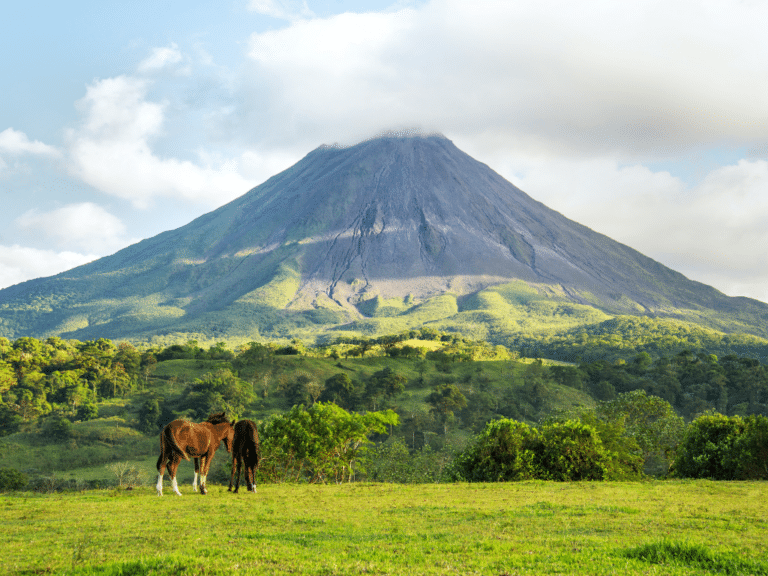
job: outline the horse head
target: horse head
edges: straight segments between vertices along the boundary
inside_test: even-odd
[[[223,439],[226,449],[228,453],[232,453],[233,448],[233,444],[235,432],[234,425],[235,427],[236,420],[232,420],[229,424],[226,435]]]
[[[219,425],[223,424],[227,425],[218,429],[221,434],[219,441],[223,441],[228,453],[232,453],[234,434],[234,426],[237,420],[228,421],[225,412],[218,413],[209,415],[207,422],[208,422],[214,425]]]

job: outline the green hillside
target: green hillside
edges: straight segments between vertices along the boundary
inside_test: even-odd
[[[266,422],[270,417],[284,414],[293,406],[332,402],[354,413],[393,409],[400,422],[389,434],[414,458],[443,454],[443,462],[493,419],[509,418],[534,425],[559,414],[576,414],[635,390],[662,398],[688,421],[709,409],[730,415],[768,414],[768,368],[756,360],[730,353],[720,357],[703,348],[679,348],[713,334],[692,332],[680,326],[678,333],[667,332],[668,354],[653,356],[643,349],[646,336],[663,329],[656,322],[620,322],[623,332],[634,333],[638,348],[629,351],[629,339],[614,348],[615,360],[583,360],[577,364],[519,357],[519,352],[427,328],[376,338],[343,336],[316,347],[306,347],[299,341],[281,344],[249,344],[233,349],[223,342],[205,347],[196,342],[140,348],[103,339],[83,342],[53,338],[41,341],[26,337],[12,341],[0,338],[0,456],[4,466],[22,471],[38,482],[70,481],[95,482],[111,478],[115,471],[107,467],[116,461],[137,463],[148,477],[157,454],[157,435],[162,425],[179,416],[203,421],[212,412],[224,410],[232,416]],[[217,473],[219,481],[226,477],[223,458]],[[590,336],[596,343],[607,336],[596,330]]]

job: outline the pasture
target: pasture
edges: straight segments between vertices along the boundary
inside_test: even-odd
[[[229,494],[223,486],[211,485],[207,497],[193,493],[189,484],[181,485],[182,498],[168,493],[160,499],[151,485],[131,490],[106,490],[44,494],[19,492],[0,496],[0,574],[144,575],[303,574],[474,574],[495,575],[532,574],[768,574],[768,482],[654,481],[635,483],[577,483],[525,482],[498,484],[425,484],[261,485],[256,493]]]

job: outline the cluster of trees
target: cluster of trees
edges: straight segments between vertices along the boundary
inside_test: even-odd
[[[644,351],[654,358],[673,356],[684,350],[701,351],[705,350],[723,357],[732,354],[757,358],[766,358],[768,350],[765,340],[748,334],[726,334],[707,328],[671,319],[630,316],[620,316],[599,323],[561,331],[539,331],[535,333],[518,333],[503,343],[509,347],[520,351],[521,355],[530,358],[543,357],[578,363],[607,359],[611,361],[629,358]]]
[[[613,480],[637,478],[645,473],[666,474],[685,429],[683,421],[666,401],[653,396],[647,396],[643,390],[618,395],[616,399],[598,404],[596,409],[569,416],[551,417],[538,428],[522,422],[506,418],[491,421],[469,446],[457,456],[451,467],[452,478],[456,480],[477,481],[501,481],[531,479],[566,480]]]
[[[610,400],[620,393],[640,389],[664,399],[674,406],[678,413],[689,419],[708,410],[714,410],[727,415],[768,414],[768,368],[755,359],[730,354],[720,359],[712,354],[685,350],[670,358],[662,357],[655,360],[646,352],[638,353],[629,363],[622,360],[611,362],[602,360],[575,366],[554,366],[547,369],[548,376],[557,383],[587,391],[598,400]]]
[[[754,414],[744,419],[712,412],[701,415],[686,426],[665,401],[639,392],[621,394],[616,400],[600,404],[594,412],[585,412],[577,418],[552,419],[537,428],[515,420],[503,419],[491,421],[469,446],[458,454],[449,467],[449,478],[453,480],[490,482],[535,479],[564,481],[579,480],[622,480],[639,478],[647,471],[684,478],[706,478],[720,480],[768,480],[768,417]]]
[[[82,342],[54,337],[43,340],[24,337],[11,342],[5,338],[0,338],[0,436],[15,432],[22,422],[53,413],[79,420],[93,419],[97,414],[96,403],[103,399],[122,395],[143,386],[156,361],[151,353],[141,352],[128,343],[115,344],[106,339]]]

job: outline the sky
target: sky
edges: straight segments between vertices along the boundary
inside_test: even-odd
[[[547,206],[725,294],[768,300],[768,3],[755,0],[518,1],[502,0],[368,0],[75,1],[66,3],[32,0],[5,5],[0,31],[0,287],[61,272],[185,223],[242,195],[323,144],[350,145],[388,131],[437,132]]]

